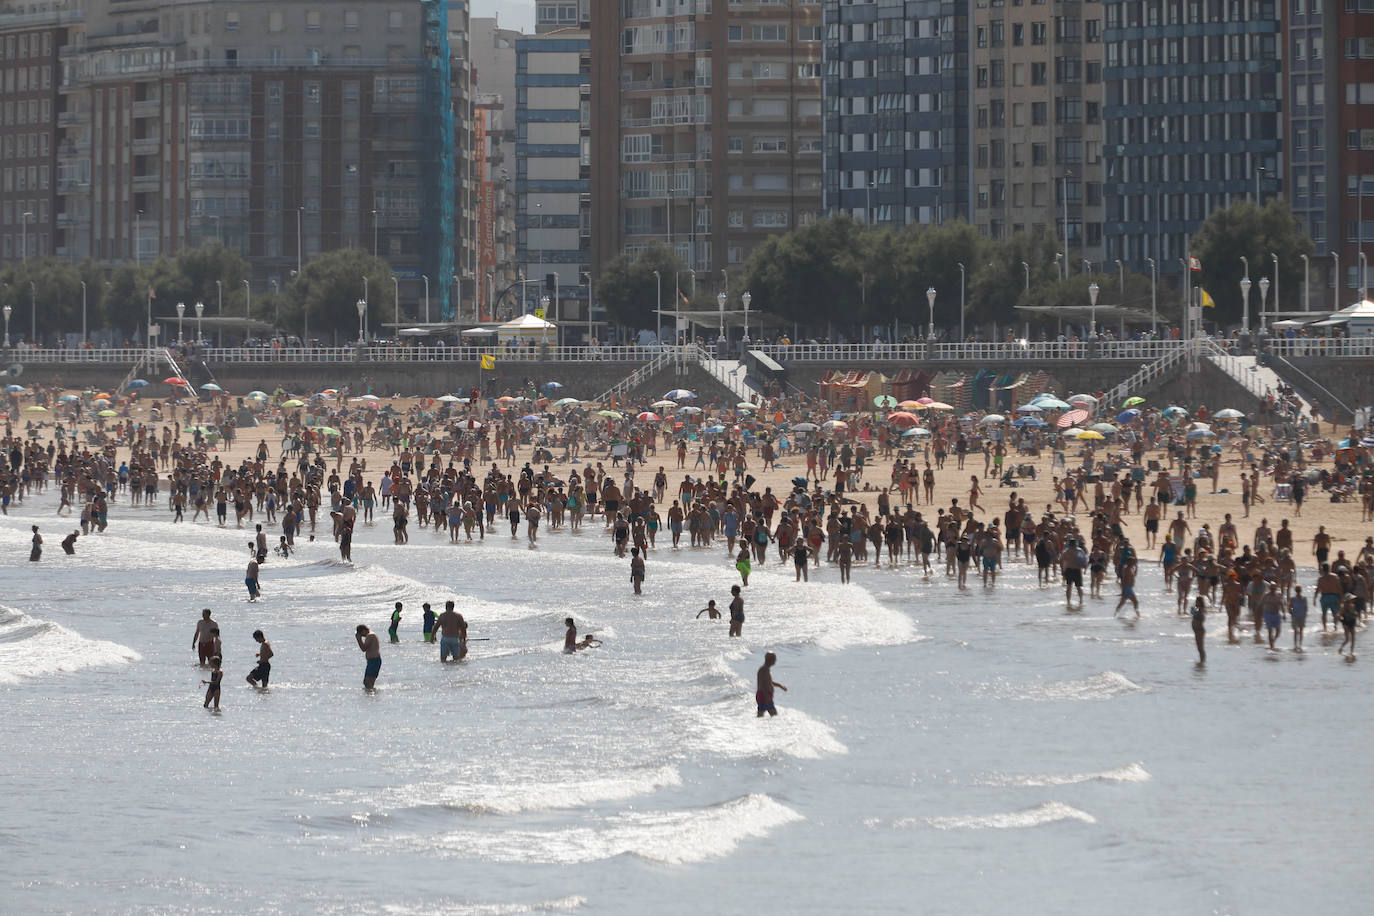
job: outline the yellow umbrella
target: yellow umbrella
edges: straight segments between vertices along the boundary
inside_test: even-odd
[[[932,402],[924,405],[925,409],[938,410],[954,410],[953,406],[942,402]]]
[[[1079,432],[1077,438],[1081,440],[1102,440],[1105,438],[1103,434],[1095,430],[1087,429]]]
[[[47,408],[39,405],[32,405],[24,408],[26,412],[47,412]]]
[[[107,409],[99,411],[98,416],[101,417],[112,417],[117,416],[117,411]]]

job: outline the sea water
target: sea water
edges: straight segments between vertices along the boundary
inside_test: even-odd
[[[597,522],[580,533],[542,532],[536,549],[501,526],[477,544],[413,529],[409,546],[393,547],[388,524],[357,530],[353,564],[340,563],[326,526],[292,558],[263,564],[263,602],[246,602],[247,531],[171,522],[162,509],[118,507],[106,534],[79,539],[76,558],[53,549],[63,529],[50,494],[0,518],[0,738],[6,780],[0,798],[0,909],[9,912],[641,912],[1236,913],[1348,910],[1374,888],[1364,859],[1370,794],[1369,661],[1344,662],[1332,641],[1310,632],[1306,654],[1224,643],[1223,622],[1212,619],[1208,665],[1196,667],[1191,632],[1151,568],[1142,575],[1143,617],[1112,618],[1113,599],[1066,612],[1060,588],[1037,588],[1034,573],[1012,559],[995,589],[956,590],[940,571],[859,568],[847,587],[827,568],[802,584],[772,558],[751,575],[743,639],[727,639],[725,622],[694,618],[710,597],[724,608],[737,577],[723,550],[657,549],[640,599]],[[470,658],[441,667],[436,647],[420,642],[421,604],[454,598],[470,623]],[[212,607],[225,643],[221,713],[206,712],[192,638],[200,607]],[[777,651],[778,718],[754,718],[754,674],[765,651]],[[384,663],[375,695],[361,690],[363,660],[352,635],[360,621],[382,635]],[[276,651],[269,691],[244,684],[262,628]],[[605,646],[568,657],[560,652],[566,615]],[[27,563],[30,523],[42,524],[51,545],[40,564]],[[405,602],[400,645],[384,641],[391,604]]]

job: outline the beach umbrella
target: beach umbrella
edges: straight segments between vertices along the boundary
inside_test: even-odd
[[[4,391],[10,393],[21,393],[27,390],[23,386],[16,384],[10,384],[4,388]]]
[[[989,425],[1002,423],[1006,421],[1006,417],[1001,414],[988,414],[982,418],[979,422],[985,425]]]
[[[666,393],[664,398],[668,400],[687,400],[694,399],[698,396],[693,392],[686,389],[675,389]]]
[[[340,436],[339,430],[328,426],[316,426],[311,428],[318,433],[325,436],[331,436],[336,437]]]
[[[1024,404],[1016,408],[1016,412],[1026,414],[1043,413],[1045,408],[1032,403],[1027,404]]]
[[[338,394],[338,390],[331,388],[324,388],[320,393],[324,395],[332,396]]]
[[[303,407],[306,405],[301,400],[292,398],[284,402],[280,405],[284,408],[296,408]]]
[[[886,418],[887,422],[903,426],[915,426],[919,424],[919,418],[909,412],[900,411],[889,414]]]
[[[1186,438],[1189,440],[1194,440],[1210,438],[1214,438],[1216,434],[1211,429],[1193,429],[1187,433]]]
[[[812,432],[817,431],[819,427],[816,424],[808,422],[801,423],[798,423],[792,426],[791,429],[798,432]]]
[[[829,420],[822,424],[822,428],[828,431],[841,430],[848,429],[848,423],[842,420]]]
[[[136,378],[131,380],[126,387],[131,388],[140,388],[145,387],[150,383],[146,380],[141,378]]]
[[[922,405],[925,409],[942,411],[953,410],[953,406],[946,403],[935,401],[931,401]]]
[[[1117,427],[1109,423],[1101,422],[1089,427],[1093,430],[1103,434],[1112,434],[1118,432]]]
[[[690,406],[679,408],[678,413],[686,415],[693,415],[702,413],[702,409],[698,407]]]
[[[1368,436],[1361,440],[1360,445],[1367,448],[1374,447],[1374,436]]]
[[[187,426],[184,430],[184,432],[191,433],[199,432],[203,434],[208,434],[215,431],[208,427],[197,425],[199,426]]]
[[[617,420],[623,419],[624,415],[618,411],[612,410],[602,410],[597,412],[597,416],[608,419]]]
[[[1015,427],[1043,427],[1048,426],[1048,423],[1040,418],[1032,416],[1027,416],[1014,421],[1012,425]]]
[[[1080,393],[1072,395],[1067,399],[1070,404],[1076,404],[1080,403],[1087,404],[1097,404],[1097,398],[1087,394]]]
[[[928,396],[924,396],[917,399],[917,403],[923,405],[930,405],[936,403],[932,397]]]
[[[572,406],[581,404],[581,400],[571,397],[565,397],[553,402],[552,407],[556,408],[568,406]]]
[[[1089,418],[1088,412],[1083,410],[1071,410],[1061,415],[1056,424],[1061,429],[1071,427]]]
[[[924,406],[921,400],[915,400],[909,399],[899,402],[896,406],[901,409],[905,410],[918,409],[923,406]]]
[[[636,419],[645,422],[651,422],[658,421],[662,419],[659,415],[651,411],[645,411],[637,414]]]
[[[496,403],[508,403],[506,404],[517,402],[519,398],[512,396],[501,396],[496,399]]]
[[[531,414],[524,416],[519,419],[524,422],[539,422],[541,418],[536,415]]]
[[[659,409],[672,409],[678,406],[676,402],[672,400],[665,399],[654,402],[650,406]]]
[[[269,396],[265,392],[258,390],[253,390],[245,397],[248,399],[258,401],[262,401],[267,400]]]
[[[1229,408],[1218,411],[1213,415],[1215,419],[1224,420],[1234,420],[1241,419],[1246,415],[1237,409]]]
[[[902,432],[902,438],[911,437],[925,437],[930,435],[930,430],[922,427],[913,427]]]
[[[223,391],[222,387],[212,382],[208,382],[203,384],[200,386],[201,390],[214,392]]]
[[[1102,440],[1106,438],[1102,433],[1092,429],[1080,430],[1076,438],[1083,440]]]
[[[23,409],[28,412],[48,412],[46,408],[42,406],[38,405],[31,405]]]
[[[80,400],[79,396],[74,394],[65,394],[59,398],[59,401],[64,402],[75,402]]]
[[[1189,426],[1189,430],[1210,430],[1210,426],[1207,422],[1201,421],[1193,421]]]
[[[93,406],[99,407],[103,407],[107,406],[111,403],[109,399],[104,397],[97,397],[92,402]]]
[[[109,409],[105,409],[98,412],[97,416],[102,417],[112,417],[117,416],[117,412]]]
[[[873,402],[876,407],[881,408],[889,408],[896,407],[898,402],[895,397],[888,395],[879,395],[874,398]]]
[[[464,400],[451,394],[447,394],[447,393],[436,398],[436,401],[443,403],[454,403]]]
[[[739,402],[735,405],[737,409],[746,410],[752,410],[757,406],[749,402]]]
[[[1128,423],[1137,418],[1140,414],[1140,410],[1132,408],[1122,411],[1116,418],[1116,422],[1121,423]]]
[[[1055,397],[1042,395],[1032,399],[1032,403],[1047,410],[1064,410],[1069,409],[1072,405]]]
[[[1187,416],[1188,411],[1183,408],[1176,406],[1168,406],[1161,413],[1162,416],[1171,419]]]
[[[563,384],[556,381],[548,381],[542,387],[546,390],[555,390],[563,388]]]
[[[1129,408],[1145,403],[1146,401],[1145,397],[1133,396],[1126,399],[1123,403],[1122,407]]]
[[[725,426],[717,424],[703,429],[703,432],[713,434],[718,434],[725,431]]]
[[[187,386],[188,384],[186,380],[178,376],[171,376],[164,379],[162,383],[175,386]]]

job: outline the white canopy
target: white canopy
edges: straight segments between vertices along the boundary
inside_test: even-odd
[[[501,325],[497,328],[498,336],[501,340],[515,339],[524,341],[533,340],[546,340],[553,337],[557,325],[531,314],[526,314]]]

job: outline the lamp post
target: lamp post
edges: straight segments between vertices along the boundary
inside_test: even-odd
[[[1340,257],[1338,252],[1332,251],[1330,254],[1334,262],[1333,271],[1333,311],[1339,311],[1340,307]]]
[[[246,279],[242,281],[246,291],[245,308],[245,319],[251,319],[251,289],[250,282]],[[248,327],[246,322],[245,331],[245,337],[247,337],[248,331]]]
[[[31,212],[27,211],[21,214],[21,239],[22,259],[23,263],[27,263],[27,226],[29,221],[35,215]]]
[[[197,332],[197,346],[203,345],[202,317],[205,307],[203,301],[196,301],[195,306],[196,318],[197,324],[196,328]]]
[[[1262,206],[1260,182],[1261,177],[1268,169],[1264,166],[1257,166],[1255,174],[1255,203],[1256,207]]]
[[[1095,312],[1099,291],[1099,286],[1094,282],[1089,285],[1088,290],[1090,298],[1090,327],[1089,340],[1095,343],[1096,337],[1096,327]]]
[[[374,258],[377,258],[379,254],[378,241],[378,227],[377,216],[378,212],[375,208],[371,210],[374,233]]]
[[[1054,260],[1058,279],[1062,281],[1064,278],[1064,270],[1066,265],[1066,261],[1063,253],[1056,252]]]
[[[1258,282],[1261,298],[1260,306],[1258,312],[1260,319],[1261,330],[1264,326],[1264,318],[1267,302],[1267,293],[1271,285],[1268,277],[1262,277]]]
[[[1367,262],[1367,255],[1362,249],[1358,253],[1360,268],[1360,280],[1359,285],[1361,302],[1365,301],[1367,297],[1367,273],[1368,269]]]
[[[726,292],[722,291],[717,294],[716,300],[718,304],[719,316],[719,338],[724,339],[724,313],[727,297]]]
[[[135,216],[135,230],[133,242],[134,244],[134,257],[136,265],[140,264],[141,258],[140,248],[141,220],[142,210],[137,210]]]
[[[302,269],[302,225],[303,207],[299,206],[296,208],[297,236],[297,275],[299,275]]]
[[[1030,268],[1028,262],[1024,261],[1020,261],[1022,268],[1023,266],[1024,280],[1024,288],[1026,292],[1029,292],[1030,286]]]
[[[1115,259],[1115,262],[1118,268],[1119,278],[1119,287],[1120,303],[1123,307],[1125,303],[1124,290],[1124,267],[1121,259]]]
[[[364,329],[364,321],[368,306],[367,299],[360,298],[356,302],[356,309],[359,320],[359,340],[360,346],[366,346],[366,333]]]
[[[1240,288],[1242,293],[1243,303],[1243,317],[1242,328],[1243,332],[1248,334],[1249,330],[1249,314],[1248,310],[1249,294],[1252,286],[1252,282],[1248,276],[1244,276],[1240,281]]]
[[[934,309],[937,292],[935,288],[932,286],[927,289],[926,294],[929,310],[928,340],[933,342],[935,338],[934,319]]]
[[[85,281],[80,281],[82,292],[82,325],[81,342],[83,346],[87,343],[87,285]]]
[[[1304,294],[1303,298],[1304,302],[1304,311],[1310,311],[1310,264],[1309,257],[1304,253],[1299,255],[1304,265]]]
[[[9,349],[11,345],[9,330],[9,324],[12,311],[12,307],[7,304],[3,306],[4,327],[5,325],[4,336],[4,348]]]
[[[1093,268],[1091,260],[1087,259],[1081,259],[1081,264],[1083,268],[1082,272],[1091,275],[1093,272]]]
[[[178,318],[178,333],[177,342],[179,346],[183,343],[183,337],[184,317],[186,306],[184,302],[179,302],[175,305]]]
[[[39,341],[36,332],[36,285],[34,281],[29,281],[31,293],[31,333],[30,344],[35,347]]]
[[[273,318],[274,331],[279,329],[279,319],[280,291],[278,279],[274,277],[269,280],[273,291],[273,305],[274,309]]]
[[[424,319],[426,324],[430,324],[430,307],[429,280],[427,276],[422,275],[422,279],[424,286]]]
[[[1280,307],[1279,298],[1279,260],[1276,253],[1270,252],[1270,258],[1273,263],[1273,287],[1275,294],[1274,306],[1272,312],[1277,315]]]
[[[963,262],[957,262],[960,274],[960,336],[959,343],[962,344],[965,338],[965,306],[966,270]]]
[[[390,278],[393,285],[394,321],[395,325],[399,330],[399,286],[397,277],[393,275]]]
[[[656,281],[656,343],[662,344],[661,331],[661,321],[662,315],[661,304],[661,295],[662,291],[661,276],[658,270],[651,271]]]
[[[1069,230],[1067,185],[1068,179],[1073,174],[1071,170],[1066,170],[1061,182],[1062,189],[1063,229],[1064,253],[1064,262],[1065,276],[1069,275],[1070,271],[1069,262]]]
[[[1157,334],[1157,310],[1156,287],[1157,281],[1158,265],[1154,258],[1146,258],[1151,270],[1151,322],[1152,334]]]
[[[742,344],[747,345],[749,341],[749,325],[748,321],[750,304],[752,300],[752,296],[750,292],[746,290],[741,296],[741,300],[743,307],[743,333]]]

